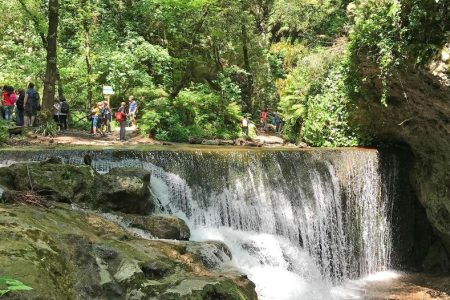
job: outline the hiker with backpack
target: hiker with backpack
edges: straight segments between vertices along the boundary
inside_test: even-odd
[[[17,100],[16,103],[16,125],[19,126],[24,126],[24,107],[25,91],[22,89],[20,89],[16,91]]]
[[[120,127],[120,131],[119,138],[120,136],[120,141],[125,141],[126,127],[126,117],[127,119],[126,110],[126,103],[122,101],[121,105],[118,110],[115,114],[115,120],[119,123]]]
[[[60,131],[64,131],[67,130],[67,117],[69,113],[69,106],[64,97],[61,97],[60,100],[56,100],[55,104],[54,105],[54,119],[56,123],[57,123],[60,129]]]
[[[60,100],[60,108],[59,119],[60,129],[63,131],[67,130],[68,126],[67,124],[67,120],[70,110],[69,104],[67,102],[65,98],[66,97],[61,97]]]
[[[34,84],[33,83],[29,83],[28,88],[25,95],[24,104],[24,126],[31,127],[34,125],[35,117],[36,119],[37,112],[40,106],[40,97],[38,93],[34,88]]]

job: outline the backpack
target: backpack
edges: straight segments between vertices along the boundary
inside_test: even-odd
[[[66,114],[68,114],[70,109],[69,110],[69,105],[66,101],[62,101],[60,105],[60,109],[61,113]]]
[[[30,95],[29,101],[32,107],[33,107],[38,111],[40,111],[41,110],[40,97],[39,93],[37,91],[33,90],[32,96]]]
[[[16,106],[19,110],[23,110],[24,108],[24,100],[25,96],[22,94],[20,94],[17,101],[16,102]]]
[[[121,122],[125,121],[125,116],[122,112],[118,111],[115,114],[115,119],[117,122]]]

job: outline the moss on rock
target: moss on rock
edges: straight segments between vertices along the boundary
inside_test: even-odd
[[[32,287],[33,291],[8,295],[13,298],[43,299],[256,299],[254,284],[243,275],[236,273],[225,273],[208,268],[197,256],[196,250],[209,243],[178,241],[145,240],[135,237],[115,223],[96,214],[72,210],[68,205],[55,203],[55,208],[49,209],[4,204],[0,204],[0,276],[13,277]]]

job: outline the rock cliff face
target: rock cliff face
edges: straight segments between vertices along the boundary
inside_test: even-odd
[[[440,240],[434,248],[434,252],[438,248],[448,256],[450,252],[450,94],[450,88],[442,76],[437,77],[426,71],[412,68],[396,75],[389,85],[389,96],[386,107],[379,102],[381,86],[376,68],[369,63],[362,63],[362,74],[366,79],[364,89],[364,97],[358,102],[359,110],[356,114],[357,123],[367,132],[376,137],[378,144],[400,144],[408,147],[413,154],[410,162],[413,167],[410,172],[411,184],[420,202],[425,209],[428,218]],[[448,64],[448,60],[438,65]]]

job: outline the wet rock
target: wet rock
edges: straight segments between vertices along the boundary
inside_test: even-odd
[[[75,203],[85,207],[97,209],[118,211],[145,215],[151,213],[154,208],[154,201],[148,188],[150,180],[150,172],[140,169],[113,169],[108,175],[100,175],[89,166],[77,166],[62,164],[61,158],[52,158],[42,162],[19,163],[5,168],[0,168],[0,185],[2,189],[2,200],[13,203],[14,191],[33,191],[51,201],[70,203]]]
[[[443,273],[447,272],[450,268],[450,262],[447,255],[446,250],[442,244],[437,240],[430,248],[426,257],[423,263],[423,267],[424,271],[434,273]]]
[[[299,148],[309,148],[308,144],[305,143],[305,142],[301,142],[296,146]]]
[[[220,144],[219,140],[204,140],[203,142],[202,140],[202,145],[209,145],[218,146]]]
[[[219,140],[219,145],[230,146],[234,145],[236,143],[232,140]]]
[[[167,263],[165,263],[161,261],[149,261],[142,263],[140,267],[142,271],[144,274],[145,278],[150,279],[160,279],[174,273],[174,271],[173,266]]]
[[[0,168],[0,184],[11,190],[22,191],[34,191],[50,200],[69,203],[69,202],[82,203],[92,203],[93,201],[96,182],[100,175],[91,168],[87,166],[76,166],[59,164],[54,159],[38,163],[25,163],[15,164],[6,168]]]
[[[122,176],[107,174],[102,179],[102,183],[96,187],[95,205],[102,209],[145,215],[150,214],[154,208],[154,204],[148,186],[149,180],[146,182],[136,176]]]
[[[122,283],[130,282],[137,278],[141,278],[143,277],[143,273],[139,266],[138,261],[125,259],[126,260],[122,260],[117,272],[114,274],[114,278],[117,282]]]
[[[154,215],[150,216],[144,216],[124,217],[130,222],[130,226],[142,229],[148,231],[153,236],[157,238],[164,239],[185,240],[189,240],[190,236],[190,232],[189,228],[183,220],[173,216],[159,215]]]
[[[203,138],[197,137],[190,137],[188,141],[190,145],[191,144],[203,144],[201,143],[205,140]]]
[[[108,173],[108,175],[123,177],[132,178],[137,178],[148,184],[150,183],[151,176],[151,172],[147,170],[143,169],[133,168],[112,168]]]
[[[200,262],[208,269],[212,269],[216,268],[220,266],[224,263],[231,261],[232,255],[230,249],[223,243],[219,241],[207,241],[200,243],[190,243],[187,248],[187,251],[193,255],[196,260]]]

